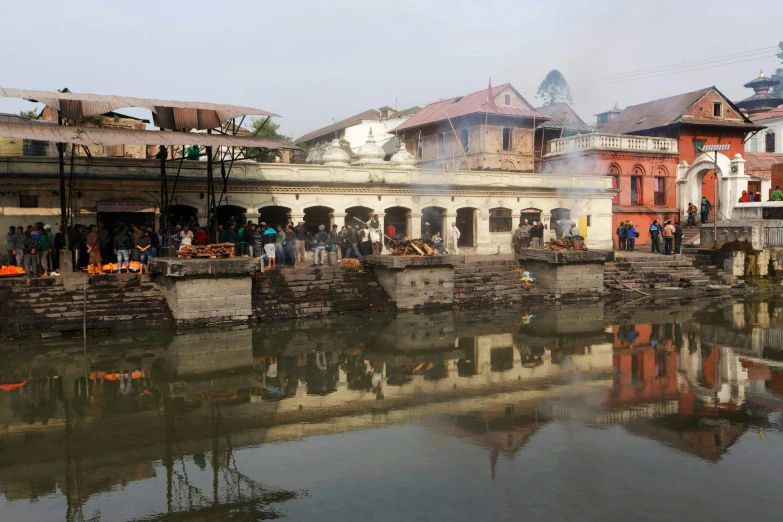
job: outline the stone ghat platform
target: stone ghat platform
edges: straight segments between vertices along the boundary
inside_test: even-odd
[[[518,254],[516,258],[520,265],[530,272],[536,279],[537,290],[556,299],[579,299],[587,297],[596,297],[605,293],[604,282],[604,264],[614,259],[614,251],[569,251],[537,250],[527,249]]]

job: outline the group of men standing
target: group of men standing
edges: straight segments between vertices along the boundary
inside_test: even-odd
[[[52,231],[50,225],[39,222],[29,226],[25,229],[21,226],[16,227],[11,226],[6,234],[7,262],[8,266],[17,266],[23,269],[28,277],[59,275],[59,250],[64,244],[64,238],[61,230],[56,235]]]
[[[523,249],[533,248],[534,249],[539,249],[543,248],[543,240],[545,228],[543,224],[535,221],[531,225],[526,218],[519,225],[512,235],[512,247],[515,253],[519,253]]]

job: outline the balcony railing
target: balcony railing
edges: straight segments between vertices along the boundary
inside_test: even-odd
[[[602,149],[641,152],[665,153],[674,154],[678,153],[678,143],[676,139],[612,134],[593,133],[589,134],[578,135],[552,140],[550,153],[546,156],[565,154],[577,151],[598,150]]]

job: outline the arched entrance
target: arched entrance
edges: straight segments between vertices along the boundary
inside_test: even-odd
[[[461,208],[456,210],[456,219],[457,227],[460,232],[460,237],[458,242],[458,246],[463,247],[473,247],[477,246],[475,240],[477,223],[478,209],[470,207]]]
[[[354,217],[360,220],[365,223],[369,221],[373,213],[373,209],[367,207],[359,206],[354,207],[346,208],[345,225],[350,224],[355,227],[357,225],[362,226]]]
[[[280,206],[266,206],[258,209],[259,217],[258,222],[266,222],[268,226],[275,227],[279,225],[285,227],[290,220],[291,208]]]
[[[549,228],[555,232],[556,237],[562,237],[565,229],[565,223],[571,219],[571,213],[570,209],[564,208],[555,208],[550,211]],[[560,225],[556,224],[560,220]]]
[[[225,228],[227,222],[233,217],[233,219],[239,226],[245,222],[245,214],[248,210],[246,208],[234,205],[221,205],[216,208],[217,224],[222,224]]]
[[[184,226],[186,224],[190,224],[191,218],[195,218],[195,222],[199,224],[198,217],[198,209],[188,205],[182,205],[178,204],[169,206],[169,220],[173,228],[176,225]]]
[[[678,170],[678,188],[677,195],[678,209],[683,219],[687,217],[688,203],[693,203],[699,210],[702,197],[706,197],[714,208],[721,203],[721,193],[725,196],[727,202],[736,202],[743,190],[747,190],[747,181],[743,183],[739,182],[740,179],[748,179],[744,174],[744,168],[738,168],[738,172],[732,173],[732,164],[728,157],[720,153],[717,154],[719,193],[714,194],[715,174],[715,153],[704,153],[696,159],[692,165],[679,165]],[[730,173],[737,181],[730,186],[723,186],[724,178]],[[721,215],[729,219],[731,203],[725,208],[721,210]],[[715,212],[711,212],[709,216],[712,220]]]
[[[447,210],[441,207],[431,206],[422,209],[421,225],[420,230],[422,240],[423,239],[429,239],[437,232],[441,232],[441,236],[444,236],[443,221],[443,216]],[[427,223],[429,223],[429,236],[426,235]]]
[[[305,228],[310,235],[314,236],[318,233],[320,225],[323,225],[327,231],[331,228],[332,215],[334,211],[332,208],[321,206],[312,206],[304,209],[304,214]]]
[[[408,216],[412,210],[404,207],[390,207],[385,210],[385,214],[383,226],[384,226],[384,233],[389,225],[394,227],[396,232],[396,236],[400,238],[408,236],[407,221]]]

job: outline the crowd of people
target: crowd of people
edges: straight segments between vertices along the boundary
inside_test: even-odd
[[[7,265],[12,266],[17,266],[23,269],[28,277],[47,277],[51,275],[59,275],[59,250],[65,245],[62,230],[56,233],[52,232],[50,225],[39,222],[25,228],[21,226],[11,226],[6,234],[7,256]]]
[[[651,251],[654,253],[660,253],[666,255],[682,255],[682,240],[684,233],[679,220],[673,224],[669,219],[660,224],[658,220],[654,220],[649,229],[651,244]],[[635,252],[636,239],[641,236],[635,225],[629,219],[624,222],[621,222],[616,230],[616,234],[618,239],[618,249],[622,251]]]
[[[519,225],[512,235],[512,248],[515,253],[519,253],[522,249],[543,249],[545,244],[544,237],[547,227],[541,222],[533,221],[531,225],[528,220],[524,219]],[[581,237],[578,224],[570,219],[564,220],[556,220],[553,226],[553,230],[556,238],[558,239],[574,237]]]

